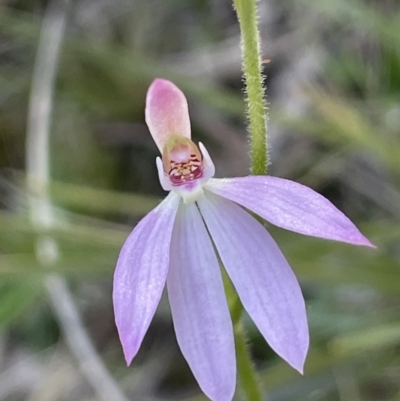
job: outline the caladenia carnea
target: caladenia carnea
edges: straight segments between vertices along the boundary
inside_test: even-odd
[[[163,158],[157,158],[157,165],[161,186],[170,193],[157,207],[143,218],[128,237],[120,252],[114,277],[113,297],[116,322],[126,360],[129,365],[139,349],[159,302],[166,282],[178,344],[202,390],[212,401],[230,401],[234,394],[236,383],[236,368],[233,329],[218,261],[219,256],[246,310],[272,349],[298,371],[302,372],[309,344],[309,338],[305,303],[297,279],[279,248],[267,231],[245,208],[277,226],[306,235],[373,247],[348,218],[324,197],[307,187],[289,180],[268,176],[253,176],[219,179],[213,178],[215,169],[209,153],[201,143],[197,146],[191,139],[190,123],[186,97],[172,82],[157,78],[148,89],[146,108],[146,122]]]

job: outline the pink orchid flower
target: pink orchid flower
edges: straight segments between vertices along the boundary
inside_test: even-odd
[[[214,165],[205,147],[200,142],[198,147],[192,142],[187,102],[183,93],[171,82],[157,78],[148,89],[146,105],[146,123],[163,157],[156,160],[161,185],[169,194],[157,207],[143,218],[128,237],[120,252],[114,277],[113,297],[116,323],[126,360],[129,365],[137,353],[158,305],[166,282],[178,344],[203,392],[213,401],[231,401],[236,385],[236,366],[233,330],[219,265],[220,258],[246,310],[271,348],[298,371],[302,372],[309,343],[309,337],[305,304],[298,281],[278,246],[263,226],[246,209],[250,210],[276,226],[307,235],[359,245],[373,246],[359,231],[351,221],[325,198],[309,188],[289,180],[268,176],[254,176],[220,179],[213,178],[215,171]]]

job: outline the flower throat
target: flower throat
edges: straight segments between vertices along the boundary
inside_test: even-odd
[[[172,135],[169,139],[166,145],[165,145],[162,157],[163,165],[165,173],[169,176],[172,185],[177,186],[186,184],[203,176],[203,159],[199,149],[190,139],[176,135]]]

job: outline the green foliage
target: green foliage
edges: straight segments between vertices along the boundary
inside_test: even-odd
[[[11,324],[30,308],[40,292],[39,288],[26,280],[2,280],[0,287],[0,303],[2,306],[0,310],[0,330],[3,331]]]

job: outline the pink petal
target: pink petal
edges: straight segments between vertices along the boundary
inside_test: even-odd
[[[196,205],[192,202],[188,204],[182,204],[179,209],[172,237],[170,267],[167,280],[168,292],[176,334],[179,346],[203,392],[211,399],[215,401],[231,401],[235,390],[236,372],[235,351],[232,325],[223,286],[219,265],[210,239]]]
[[[149,326],[159,302],[165,284],[169,263],[169,250],[174,221],[181,198],[172,191],[163,202],[141,220],[126,240],[122,248],[118,259],[114,277],[113,297],[115,318],[126,361],[128,366],[139,349],[144,336]]]
[[[191,139],[191,132],[187,101],[185,96],[179,88],[171,82],[163,79],[158,78],[153,81],[147,92],[146,105],[146,122],[149,128],[150,132],[160,151],[162,154],[165,145],[171,135],[178,135]]]
[[[238,203],[259,215],[266,220],[275,225],[302,234],[359,245],[374,247],[367,238],[363,236],[352,222],[328,200],[313,190],[305,186],[289,180],[268,176],[248,176],[239,178],[223,179],[212,179],[207,183],[206,188],[219,195]]]
[[[244,307],[272,349],[296,369],[302,372],[305,359],[309,344],[308,326],[304,300],[297,280],[286,260],[277,245],[262,225],[248,213],[235,203],[207,192],[205,197],[198,201],[198,205],[223,263],[236,289]]]

